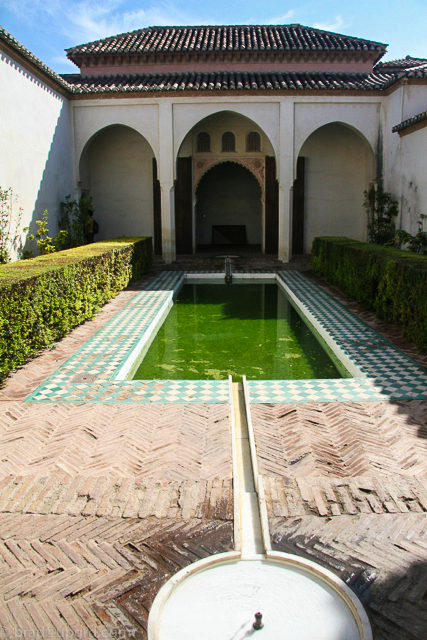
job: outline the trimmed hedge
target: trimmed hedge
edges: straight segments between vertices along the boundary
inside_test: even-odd
[[[427,352],[427,256],[419,255],[398,249],[360,242],[346,238],[332,237],[319,237],[314,239],[311,258],[311,264],[313,269],[363,305],[376,313],[378,317],[388,322],[401,325],[403,336],[413,342]]]
[[[101,306],[127,286],[130,281],[139,278],[150,270],[152,263],[152,238],[120,238],[79,247],[28,260],[0,265],[0,380],[31,356],[63,336],[85,320],[94,316]]]

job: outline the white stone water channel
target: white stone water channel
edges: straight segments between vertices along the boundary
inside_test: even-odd
[[[252,636],[257,640],[373,640],[367,616],[360,602],[347,586],[333,574],[314,563],[292,555],[271,551],[267,514],[261,477],[258,473],[246,385],[232,384],[230,378],[230,401],[232,409],[232,433],[235,536],[235,551],[211,557],[195,563],[176,574],[160,590],[154,602],[149,617],[148,640],[243,640]],[[262,628],[254,629],[255,615],[262,612]]]

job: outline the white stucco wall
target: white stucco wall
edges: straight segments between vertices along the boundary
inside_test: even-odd
[[[154,155],[150,145],[138,132],[128,127],[117,125],[102,130],[90,141],[82,157],[80,168],[81,187],[88,190],[93,199],[95,211],[94,218],[99,223],[100,231],[95,240],[101,240],[121,236],[154,236],[153,212],[152,161]]]
[[[427,173],[425,161],[427,144],[427,128],[420,129],[401,136],[397,133],[392,133],[392,127],[407,119],[427,109],[427,94],[425,85],[403,85],[389,95],[385,104],[385,120],[384,173],[384,186],[398,202],[400,213],[395,227],[407,230],[414,235],[418,230],[417,223],[420,213],[427,214]]]
[[[0,96],[1,104],[0,131],[0,186],[4,189],[11,187],[19,199],[15,207],[16,214],[20,206],[23,210],[21,227],[30,226],[31,233],[36,230],[35,221],[41,218],[45,208],[49,213],[49,230],[53,236],[57,230],[57,220],[60,213],[60,204],[68,194],[72,193],[71,134],[69,101],[7,55],[0,50]],[[22,231],[21,238],[24,244],[26,234]],[[34,242],[30,248],[36,250]],[[14,251],[13,258],[17,257]]]
[[[421,213],[427,215],[427,174],[426,161],[427,139],[427,127],[406,134],[400,138],[399,152],[400,166],[399,184],[400,186],[399,201],[401,212],[400,227],[414,234],[418,231],[417,222]],[[424,221],[424,230],[427,230],[427,225]]]
[[[366,142],[351,129],[343,125],[335,123],[323,126],[311,135],[301,148],[300,155],[306,158],[305,173],[304,251],[310,253],[313,237],[325,235],[344,236],[360,240],[366,240],[366,214],[363,206],[364,196],[363,192],[374,178],[374,161],[372,152]]]
[[[402,86],[389,95],[384,103],[384,152],[383,156],[384,160],[384,189],[392,193],[393,197],[400,198],[400,166],[399,151],[400,139],[398,134],[392,132],[392,127],[402,122]]]

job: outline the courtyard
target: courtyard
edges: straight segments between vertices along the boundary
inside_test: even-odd
[[[374,213],[364,210],[369,193],[385,196],[399,212],[395,227],[425,247],[426,179],[425,167],[427,58],[408,56],[384,61],[388,44],[298,24],[270,24],[145,27],[67,48],[68,72],[57,74],[0,26],[5,147],[10,149],[1,168],[2,194],[10,199],[7,222],[17,224],[4,272],[2,341],[2,374],[12,373],[0,388],[0,638],[129,638],[153,640],[240,640],[253,634],[275,640],[268,629],[294,637],[285,620],[275,626],[265,610],[264,629],[252,627],[255,610],[242,622],[242,607],[231,604],[238,590],[232,579],[212,602],[226,602],[232,614],[225,633],[208,621],[199,633],[182,633],[198,617],[199,597],[168,622],[182,634],[160,632],[162,593],[186,571],[194,577],[199,562],[230,558],[268,563],[274,556],[309,567],[315,582],[321,574],[351,611],[353,634],[323,632],[306,611],[312,597],[302,588],[302,605],[292,610],[279,588],[277,609],[309,623],[303,639],[424,640],[427,636],[427,426],[427,354],[401,337],[400,328],[426,350],[424,256],[396,257],[394,277],[387,257],[401,249],[371,248]],[[305,316],[340,361],[337,375],[253,376],[247,369],[230,381],[231,361],[209,366],[216,375],[133,375],[143,350],[166,316],[182,283],[193,278],[224,278],[222,253],[235,254],[232,277],[273,279],[297,308],[288,312]],[[54,238],[69,203],[86,223],[79,236],[90,245],[23,263],[43,218]],[[240,319],[252,321],[255,294],[234,313],[234,333],[256,349],[247,349],[248,362],[259,370],[266,346]],[[325,280],[344,289],[397,325],[385,324]],[[164,372],[177,368],[166,338]],[[52,287],[39,275],[46,267]],[[190,343],[199,331],[188,331]]]
[[[161,586],[176,572],[201,558],[233,550],[233,481],[230,403],[226,399],[166,398],[160,393],[141,403],[127,398],[78,397],[73,402],[73,383],[64,381],[62,397],[37,399],[37,394],[65,363],[80,355],[87,342],[142,291],[154,276],[153,272],[106,304],[99,314],[14,373],[1,390],[0,475],[0,638],[146,638],[149,609]],[[426,634],[427,482],[427,399],[392,399],[379,396],[363,401],[351,400],[283,402],[276,388],[269,397],[253,383],[249,383],[258,470],[264,482],[271,548],[310,559],[339,576],[365,605],[375,640],[424,638]],[[424,367],[427,357],[400,337],[396,328],[384,324],[309,271],[308,266],[300,265],[308,278],[382,336]],[[174,278],[174,270],[159,277]],[[292,262],[284,272],[292,274]]]

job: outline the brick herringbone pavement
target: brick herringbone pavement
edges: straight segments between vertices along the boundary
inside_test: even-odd
[[[253,405],[252,412],[259,467],[264,479],[271,539],[274,549],[310,558],[340,576],[361,599],[371,620],[375,640],[426,640],[427,633],[427,401],[404,401],[394,403],[380,402],[358,403],[315,403],[299,405]]]
[[[424,640],[427,636],[427,520],[425,514],[408,513],[404,514],[360,514],[356,516],[343,515],[339,517],[324,518],[309,516],[288,519],[270,518],[273,549],[296,554],[311,559],[329,569],[344,580],[363,602],[371,621],[375,640]]]
[[[92,321],[85,322],[53,347],[17,370],[0,390],[0,638],[146,638],[147,613],[159,588],[176,571],[201,557],[232,549],[231,443],[227,408],[221,405],[145,405],[136,409],[130,405],[85,405],[25,403],[23,399],[47,378],[136,293],[142,282],[111,300]],[[427,425],[427,404],[424,400],[393,403],[345,403],[252,407],[260,470],[264,477],[273,547],[313,559],[341,576],[364,602],[373,626],[375,640],[425,640],[427,636]],[[331,286],[319,283],[388,339],[426,366],[427,356],[401,338],[399,330],[381,322]]]
[[[0,583],[0,637],[10,640],[23,638],[145,638],[149,608],[158,590],[176,571],[201,558],[232,549],[232,522],[223,520],[171,518],[119,519],[20,515],[15,514],[1,518],[0,554],[2,569]]]
[[[132,477],[136,475],[148,478],[189,479],[205,479],[215,477],[230,477],[230,439],[228,406],[220,404],[199,405],[157,404],[140,406],[127,404],[119,405],[85,404],[79,405],[4,402],[0,418],[0,476],[12,474],[44,476],[57,473],[69,475]]]
[[[176,571],[200,558],[233,549],[232,516],[233,512],[231,444],[228,406],[224,405],[108,405],[94,404],[72,405],[2,402],[0,422],[0,638],[146,638],[146,624],[151,603],[160,587]]]
[[[292,477],[333,475],[337,476],[386,475],[427,475],[427,400],[416,401],[347,403],[314,403],[300,404],[252,405],[252,417],[254,423],[259,464],[261,473]]]

